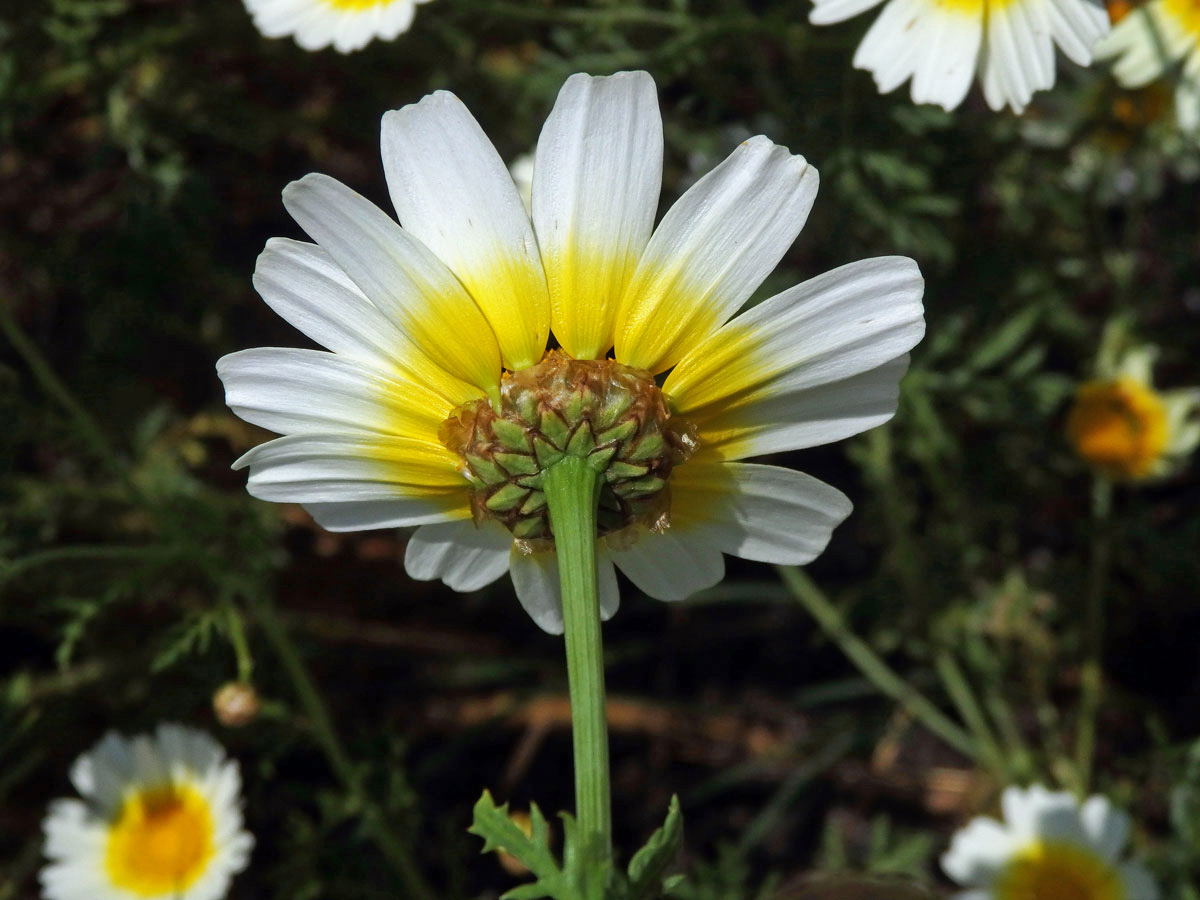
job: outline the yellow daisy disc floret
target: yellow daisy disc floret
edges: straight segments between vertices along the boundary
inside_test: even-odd
[[[1138,481],[1170,475],[1181,467],[1200,442],[1200,390],[1192,387],[1158,391],[1153,384],[1152,367],[1158,351],[1153,345],[1110,346],[1107,337],[1097,367],[1099,377],[1079,385],[1068,413],[1065,426],[1066,436],[1076,454],[1102,475],[1115,480]]]
[[[246,867],[254,839],[242,827],[239,768],[213,739],[201,731],[166,723],[151,734],[127,738],[112,732],[76,761],[69,774],[82,799],[55,800],[44,823],[46,857],[51,861],[40,874],[45,900],[219,900],[226,895],[232,876]]]
[[[106,869],[113,884],[146,898],[188,889],[202,876],[215,851],[213,816],[207,799],[192,785],[152,787],[133,792],[124,802],[110,830],[106,855]]]
[[[1006,867],[995,886],[995,900],[1123,900],[1126,892],[1117,872],[1093,851],[1068,842],[1052,841],[1037,841],[1018,851]]]
[[[1139,479],[1149,474],[1166,447],[1168,435],[1166,406],[1156,391],[1128,377],[1111,380],[1087,382],[1079,388],[1067,420],[1067,434],[1077,454],[1088,463],[1109,476],[1122,479]]]
[[[229,405],[240,417],[284,436],[255,448],[234,465],[250,468],[249,491],[264,500],[301,503],[322,526],[337,531],[416,525],[404,557],[409,575],[470,592],[510,573],[518,599],[540,627],[559,634],[563,626],[555,537],[542,480],[565,456],[583,459],[601,478],[595,547],[600,613],[607,618],[618,608],[616,569],[654,599],[681,600],[723,578],[725,554],[773,564],[805,564],[821,552],[851,504],[838,490],[797,471],[741,460],[829,443],[881,424],[893,416],[908,352],[923,336],[922,278],[913,260],[890,256],[851,263],[792,287],[738,315],[802,230],[818,190],[818,172],[805,158],[759,135],[748,140],[680,196],[656,226],[665,142],[654,82],[644,71],[602,77],[574,75],[565,82],[537,143],[527,208],[504,162],[461,100],[442,91],[382,117],[382,156],[396,221],[364,197],[328,177],[309,175],[284,189],[284,205],[315,243],[272,239],[257,262],[254,285],[274,310],[330,352],[269,347],[238,351],[217,362]]]

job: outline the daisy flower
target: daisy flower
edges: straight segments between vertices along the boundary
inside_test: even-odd
[[[410,28],[418,5],[429,0],[243,0],[259,32],[269,38],[293,36],[299,46],[308,51],[320,50],[332,45],[338,52],[347,53],[361,49],[374,39],[392,40]]]
[[[770,563],[799,564],[817,556],[852,506],[841,492],[805,474],[741,459],[829,443],[880,424],[893,416],[907,353],[923,335],[922,277],[911,259],[888,257],[852,263],[791,288],[732,318],[776,265],[802,228],[817,192],[817,170],[763,136],[750,139],[687,191],[656,227],[664,139],[653,79],[643,71],[598,78],[574,74],[564,85],[536,146],[530,216],[506,167],[464,104],[443,91],[383,117],[381,154],[399,224],[351,189],[322,175],[309,175],[284,190],[284,205],[316,244],[273,238],[257,262],[254,286],[278,313],[329,351],[263,348],[232,353],[217,363],[230,407],[243,419],[286,435],[255,448],[234,465],[250,468],[249,491],[261,499],[302,503],[322,526],[335,531],[416,525],[404,558],[409,575],[470,592],[510,572],[519,600],[542,629],[563,630],[557,559],[544,488],[544,474],[564,456],[583,457],[603,478],[596,547],[601,611],[609,618],[619,603],[614,566],[651,597],[677,601],[722,579],[725,553]]]
[[[1165,476],[1177,471],[1200,442],[1200,422],[1195,418],[1200,406],[1200,389],[1190,388],[1160,392],[1153,386],[1152,365],[1158,350],[1152,347],[1142,346],[1127,350],[1114,365],[1105,366],[1099,377],[1084,383],[1078,388],[1066,422],[1067,437],[1076,454],[1103,475],[1117,480],[1136,481]]]
[[[987,104],[997,112],[1007,105],[1021,114],[1035,91],[1052,87],[1055,80],[1055,45],[1076,64],[1087,66],[1092,60],[1092,47],[1109,29],[1109,20],[1103,5],[1093,0],[890,0],[868,31],[854,57],[854,67],[871,72],[881,93],[889,93],[911,78],[912,102],[937,104],[950,111],[962,104],[977,70]],[[815,0],[809,21],[819,25],[841,22],[877,6],[881,0]]]
[[[1119,83],[1126,87],[1141,87],[1162,76],[1170,68],[1182,61],[1175,92],[1177,120],[1182,131],[1200,132],[1200,4],[1192,0],[1152,0],[1145,5],[1123,16],[1116,24],[1109,35],[1096,46],[1096,56],[1101,59],[1118,58],[1113,71]]]
[[[1093,796],[1081,804],[1070,793],[1049,791],[1037,784],[1027,789],[1007,787],[1001,797],[1004,823],[985,817],[976,818],[953,836],[950,848],[941,858],[941,866],[950,878],[969,889],[954,895],[954,900],[1155,900],[1159,894],[1147,871],[1137,863],[1119,862],[1129,834],[1130,818],[1102,796]]]
[[[109,732],[91,751],[76,759],[69,776],[83,799],[54,800],[44,824],[45,852],[51,863],[40,872],[45,899],[50,900],[214,900],[225,895],[233,875],[245,868],[254,838],[242,828],[239,770],[216,742],[205,733],[178,725],[162,724],[153,735],[140,735],[130,739]]]

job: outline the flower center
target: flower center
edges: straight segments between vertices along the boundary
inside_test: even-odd
[[[109,832],[105,861],[107,872],[113,885],[144,897],[158,896],[187,889],[202,875],[214,852],[214,828],[208,803],[195,788],[160,787],[136,792],[127,797]]]
[[[1091,851],[1071,843],[1045,841],[1031,844],[1018,853],[1006,867],[997,880],[995,890],[996,900],[1122,900],[1125,893],[1118,873]]]
[[[1163,452],[1168,440],[1167,416],[1164,404],[1154,391],[1129,377],[1114,380],[1089,382],[1079,388],[1066,425],[1068,437],[1080,457],[1106,474],[1119,478],[1137,478],[1147,475]]]
[[[666,488],[671,469],[689,458],[696,446],[695,429],[671,415],[650,373],[609,360],[572,359],[552,350],[537,365],[503,376],[498,409],[484,399],[457,407],[439,429],[439,440],[464,460],[463,473],[471,484],[471,502],[476,522],[491,518],[502,522],[520,541],[552,542],[553,533],[542,488],[545,470],[567,455],[585,458],[593,469],[605,475],[598,510],[598,534],[610,534],[637,522],[660,530],[668,525],[669,495]]]

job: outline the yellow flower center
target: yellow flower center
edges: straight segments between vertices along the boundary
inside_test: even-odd
[[[323,0],[326,4],[340,11],[359,12],[378,6],[387,6],[398,0]]]
[[[1092,852],[1080,846],[1064,842],[1040,841],[1027,846],[1014,857],[998,878],[994,892],[995,900],[1123,900],[1125,892],[1117,871]]]
[[[113,885],[144,897],[158,896],[187,889],[202,875],[214,853],[214,827],[208,803],[195,788],[161,787],[137,791],[126,798],[109,834],[105,862],[108,875]]]
[[[1163,0],[1163,11],[1173,18],[1180,27],[1200,43],[1200,0]]]
[[[989,11],[999,11],[1004,9],[1016,2],[1016,0],[930,0],[940,10],[977,18],[982,17]]]
[[[1066,424],[1067,436],[1079,456],[1105,474],[1115,478],[1138,479],[1148,475],[1166,447],[1168,435],[1166,408],[1158,394],[1144,384],[1127,377],[1084,383],[1078,390]]]

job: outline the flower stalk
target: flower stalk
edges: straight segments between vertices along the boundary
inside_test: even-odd
[[[596,559],[597,509],[603,478],[583,457],[567,455],[546,470],[544,488],[554,535],[560,574],[572,725],[577,820],[584,856],[596,866],[608,863],[612,856],[610,783],[603,654]]]

